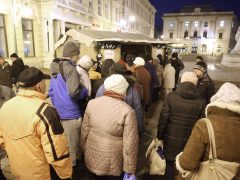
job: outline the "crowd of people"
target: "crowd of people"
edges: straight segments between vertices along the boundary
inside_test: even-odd
[[[54,59],[50,66],[51,76],[34,67],[26,67],[21,59],[15,53],[11,55],[13,62],[12,67],[0,56],[0,92],[1,98],[0,105],[0,146],[6,151],[12,172],[15,177],[22,180],[63,179],[84,179],[81,170],[82,162],[86,165],[90,179],[119,180],[126,176],[135,177],[138,160],[139,141],[145,131],[145,114],[151,105],[161,100],[165,100],[160,115],[158,126],[157,138],[163,141],[163,148],[166,161],[166,171],[163,179],[172,180],[183,177],[199,168],[201,162],[208,160],[210,142],[208,136],[207,127],[203,118],[208,118],[212,122],[215,133],[216,143],[216,150],[219,159],[226,161],[240,163],[240,147],[238,143],[238,136],[240,132],[240,91],[238,87],[230,83],[225,83],[216,94],[213,82],[208,74],[207,64],[201,56],[197,56],[192,72],[184,72],[179,79],[180,73],[184,68],[184,64],[175,51],[170,58],[165,58],[160,54],[155,58],[143,53],[135,54],[125,54],[118,62],[111,59],[104,60],[100,71],[96,72],[96,62],[79,50],[79,45],[74,42],[70,41],[64,44],[62,57]],[[50,79],[50,85],[47,91],[45,79]],[[18,90],[16,96],[12,90],[14,84]],[[49,95],[52,104],[44,102]],[[5,177],[0,174],[0,179]]]

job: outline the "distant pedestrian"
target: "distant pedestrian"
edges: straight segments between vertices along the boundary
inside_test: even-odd
[[[173,91],[173,90],[175,86],[175,70],[173,66],[172,68],[171,62],[168,60],[167,59],[165,66],[163,74],[163,85],[164,97],[168,96],[166,95],[168,94]]]
[[[9,160],[11,171],[16,178],[16,179],[27,180],[44,180],[42,179],[50,180],[52,175],[55,173],[58,178],[67,179],[72,177],[72,165],[67,146],[67,140],[57,112],[55,108],[45,102],[47,95],[45,94],[46,88],[45,79],[50,79],[50,76],[42,73],[39,69],[32,67],[25,70],[19,75],[18,82],[20,89],[16,97],[13,98],[5,103],[0,110],[0,144],[5,147]]]
[[[178,153],[179,153],[183,150],[186,143],[191,133],[193,127],[196,122],[202,115],[204,111],[204,105],[198,93],[196,86],[198,80],[196,76],[193,72],[186,72],[182,75],[181,82],[174,92],[169,93],[166,98],[161,113],[158,127],[158,131],[157,135],[158,139],[163,140],[163,144],[164,154],[166,159],[167,165],[165,175],[165,180],[175,180],[174,176],[177,174],[175,166],[175,159]]]
[[[177,84],[178,83],[180,71],[184,69],[185,66],[184,65],[181,59],[179,59],[177,51],[176,53],[175,51],[172,55],[171,61],[171,65],[174,67],[175,71],[175,88]]]
[[[87,168],[93,173],[94,179],[115,180],[123,180],[123,172],[131,174],[135,174],[136,172],[138,147],[138,138],[136,117],[133,109],[123,101],[125,95],[128,87],[128,84],[125,78],[121,75],[113,75],[104,80],[104,87],[106,90],[104,96],[91,100],[88,105],[85,113],[81,131],[81,143]]]
[[[9,87],[10,88],[14,87],[12,86],[11,77],[11,67],[7,61],[5,61],[4,57],[0,56],[0,85]]]
[[[209,104],[210,100],[210,99],[215,93],[215,86],[213,82],[209,76],[207,72],[207,64],[204,62],[197,62],[195,66],[193,71],[196,75],[198,78],[198,82],[197,87],[200,95],[203,99],[204,100],[206,105]]]
[[[60,62],[54,62],[50,65],[52,77],[50,82],[49,93],[50,98],[53,105],[56,109],[60,116],[65,133],[67,137],[69,146],[70,156],[72,160],[73,168],[73,179],[79,179],[79,166],[81,154],[80,147],[80,132],[83,114],[84,110],[83,108],[85,104],[84,102],[88,94],[87,90],[81,83],[79,75],[76,69],[76,64],[79,59],[80,52],[79,45],[72,41],[69,41],[64,45],[63,50],[63,56]]]
[[[12,67],[11,72],[12,84],[16,84],[16,83],[18,80],[18,78],[20,74],[25,68],[23,60],[21,58],[20,59],[16,53],[14,53],[10,55],[10,57],[12,61]]]

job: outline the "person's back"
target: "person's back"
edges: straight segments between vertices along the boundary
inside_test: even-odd
[[[239,144],[240,128],[240,113],[239,109],[240,101],[240,91],[238,87],[230,83],[226,83],[221,86],[219,90],[211,99],[211,103],[207,106],[206,111],[206,116],[211,122],[214,131],[216,144],[216,148],[217,158],[224,161],[240,163],[240,148]],[[176,160],[177,162],[177,168],[181,167],[181,171],[192,171],[198,170],[200,163],[209,159],[209,155],[210,143],[209,136],[206,124],[206,122],[202,119],[196,123],[191,136],[182,154],[179,154]],[[194,153],[194,156],[191,155]]]
[[[10,58],[11,58],[13,62],[12,65],[11,73],[12,81],[13,85],[14,83],[15,85],[18,80],[18,78],[20,74],[25,68],[24,64],[22,59],[18,57],[19,56],[15,53],[11,54]]]
[[[1,55],[0,58],[0,85],[10,87],[8,88],[12,88],[11,75],[11,67],[8,62],[6,62],[4,58]]]
[[[175,69],[170,65],[172,64],[167,64],[164,69],[163,74],[163,88],[165,89],[169,89],[170,93],[172,89],[173,89],[175,85]]]

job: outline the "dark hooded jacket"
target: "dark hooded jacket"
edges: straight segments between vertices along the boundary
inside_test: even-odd
[[[199,96],[197,89],[195,85],[189,82],[184,82],[179,85],[175,91],[167,95],[160,117],[158,128],[158,136],[157,134],[158,139],[164,140],[164,151],[166,160],[175,161],[176,155],[180,153],[183,149],[187,142],[196,121],[203,115],[204,107],[203,102]]]
[[[10,87],[8,88],[12,88],[11,77],[11,67],[8,63],[8,62],[5,61],[3,65],[0,65],[0,85]]]
[[[23,61],[21,58],[16,59],[14,62],[13,62],[11,71],[12,83],[15,84],[17,83],[18,79],[20,73],[25,69]]]

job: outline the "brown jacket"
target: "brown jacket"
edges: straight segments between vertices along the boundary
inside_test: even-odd
[[[141,93],[143,93],[142,97],[143,103],[143,105],[148,105],[150,102],[150,86],[151,78],[150,73],[143,67],[145,66],[140,66],[135,69],[135,74],[137,83],[139,83],[141,85],[142,89],[143,90],[139,90],[141,95]],[[141,92],[142,91],[144,92]]]
[[[206,112],[206,117],[210,119],[212,123],[214,130],[216,142],[217,157],[221,160],[240,163],[240,147],[239,143],[240,131],[240,110],[238,105],[229,104],[225,103],[215,102],[208,105]],[[189,140],[183,152],[183,154],[177,157],[176,162],[178,170],[182,171],[183,170],[191,171],[198,168],[201,162],[208,160],[209,152],[209,137],[206,124],[203,120],[199,120],[195,125]]]
[[[62,179],[70,178],[72,173],[72,165],[67,146],[67,140],[64,134],[62,125],[61,125],[59,116],[55,108],[44,102],[47,97],[43,94],[36,91],[28,90],[20,90],[17,96],[6,102],[2,107],[0,111],[0,145],[5,147],[9,160],[12,172],[17,180],[50,180],[50,164],[54,168],[59,177],[64,178]]]
[[[119,176],[122,172],[135,173],[136,169],[137,162],[138,140],[138,136],[136,119],[134,110],[128,105],[123,101],[107,96],[103,96],[92,100],[89,102],[85,113],[83,122],[81,130],[81,143],[82,149],[85,155],[85,159],[86,165],[90,171],[97,175],[106,175]]]

